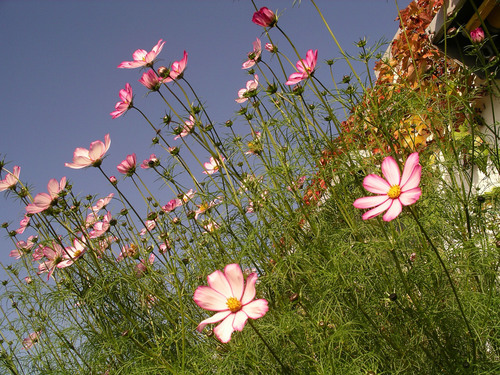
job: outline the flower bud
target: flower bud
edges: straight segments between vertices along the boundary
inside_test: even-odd
[[[159,76],[163,78],[164,78],[168,77],[170,72],[168,68],[164,66],[160,66],[157,71]]]
[[[265,27],[271,27],[275,26],[278,20],[276,16],[273,11],[269,10],[267,7],[262,7],[259,11],[255,12],[252,18],[252,22],[260,26]]]

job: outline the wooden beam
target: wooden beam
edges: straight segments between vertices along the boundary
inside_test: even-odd
[[[478,11],[474,13],[466,25],[465,29],[469,32],[475,29],[481,25],[481,20],[485,20],[494,8],[500,6],[497,4],[497,0],[484,0],[478,9]]]

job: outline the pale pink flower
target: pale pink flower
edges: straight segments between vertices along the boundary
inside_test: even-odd
[[[175,137],[174,136],[174,140],[184,137],[190,134],[193,130],[193,128],[195,124],[195,120],[190,114],[189,120],[187,120],[185,121],[185,125],[180,133]]]
[[[249,149],[249,150],[245,152],[245,154],[250,155],[259,155],[263,150],[261,140],[262,136],[261,132],[256,131],[253,140],[247,144]]]
[[[265,45],[265,49],[270,52],[272,53],[277,51],[276,47],[272,44],[270,43],[266,43]]]
[[[238,91],[238,99],[235,99],[236,102],[241,103],[247,101],[249,97],[254,96],[258,87],[258,79],[259,79],[257,74],[254,75],[254,80],[251,80],[247,81],[246,88],[243,88]]]
[[[217,222],[211,221],[207,221],[203,226],[203,230],[204,228],[206,232],[202,232],[204,233],[202,234],[213,233],[218,229],[221,227],[220,226]]]
[[[183,204],[182,200],[178,199],[171,199],[166,205],[162,206],[162,210],[165,212],[170,212],[172,211]]]
[[[115,111],[111,112],[112,119],[114,119],[121,116],[129,110],[133,105],[133,94],[132,89],[129,83],[126,83],[125,88],[119,91],[119,96],[121,101],[116,103],[115,107]]]
[[[210,157],[210,158],[209,162],[204,163],[205,172],[204,170],[203,173],[209,175],[210,175],[215,173],[219,171],[221,165],[225,160],[224,156],[220,161],[214,158],[215,157]]]
[[[373,208],[363,214],[362,219],[365,220],[372,218],[387,210],[383,217],[383,221],[390,221],[396,218],[402,212],[402,206],[412,205],[420,198],[421,192],[419,185],[421,177],[421,167],[419,164],[419,153],[412,153],[408,158],[406,162],[401,176],[397,162],[391,157],[386,157],[382,163],[382,171],[385,179],[377,175],[371,174],[365,177],[363,184],[364,188],[368,191],[379,195],[360,198],[353,203],[354,207],[362,209],[369,208]]]
[[[118,68],[125,68],[150,67],[153,65],[154,61],[157,56],[161,51],[165,42],[162,42],[161,38],[156,45],[152,49],[150,52],[144,51],[146,50],[140,49],[136,50],[133,54],[133,61],[124,61],[118,65]]]
[[[39,246],[37,246],[33,252],[33,253],[32,257],[33,261],[38,261],[42,259],[44,255],[43,253],[44,247],[41,243]]]
[[[154,220],[146,220],[145,224],[145,228],[141,229],[140,233],[138,234],[141,236],[145,235],[147,232],[153,230],[156,226],[156,221]]]
[[[170,242],[168,240],[164,240],[167,241],[159,245],[159,252],[163,254],[164,253],[168,250],[172,249],[171,248]]]
[[[24,278],[25,282],[28,284],[30,284],[32,282],[32,278],[28,276]]]
[[[314,50],[308,50],[306,54],[306,59],[299,60],[296,65],[296,67],[299,72],[293,73],[288,77],[288,81],[284,84],[288,85],[292,85],[296,84],[312,75],[315,69],[317,61],[317,50],[313,51]]]
[[[478,27],[470,32],[470,36],[472,41],[475,43],[479,43],[483,41],[485,37],[485,35],[483,29],[480,27]]]
[[[139,277],[143,275],[147,270],[148,266],[152,265],[153,264],[155,259],[155,256],[152,252],[147,260],[143,259],[141,259],[140,263],[135,266],[135,271],[137,276]]]
[[[9,189],[13,189],[19,181],[20,169],[22,169],[18,166],[14,166],[12,172],[7,171],[7,174],[3,180],[0,180],[0,191],[4,191]]]
[[[262,50],[261,46],[261,42],[259,38],[256,38],[256,40],[253,44],[253,51],[249,53],[248,54],[248,60],[243,63],[242,65],[242,69],[246,69],[250,68],[260,61],[261,54]]]
[[[81,148],[76,148],[74,152],[73,159],[73,163],[65,163],[65,166],[75,169],[79,169],[91,166],[97,167],[101,165],[103,158],[105,154],[109,149],[111,143],[109,134],[106,134],[104,138],[105,142],[98,140],[91,143],[89,149]]]
[[[159,161],[156,156],[155,154],[151,154],[149,158],[143,161],[140,167],[143,169],[148,169],[152,167],[152,166],[156,166],[159,165]]]
[[[225,267],[224,272],[218,270],[214,272],[207,277],[209,286],[199,286],[196,290],[193,297],[196,304],[202,308],[209,311],[217,311],[217,313],[211,317],[202,321],[197,328],[200,333],[207,324],[221,322],[214,330],[215,335],[221,342],[226,343],[230,341],[233,330],[242,331],[248,318],[255,319],[263,317],[268,310],[268,302],[264,299],[260,299],[254,300],[256,294],[255,285],[258,277],[257,273],[251,273],[247,278],[245,287],[245,282],[241,267],[237,264],[230,264]]]
[[[121,252],[117,259],[118,263],[119,262],[125,258],[128,257],[135,257],[138,253],[138,246],[133,243],[128,244],[130,245],[126,245],[122,247],[122,251]]]
[[[183,195],[181,199],[181,200],[183,204],[189,202],[194,196],[196,192],[192,189],[189,190],[189,191],[184,194]]]
[[[15,257],[13,258],[18,259],[29,252],[36,242],[38,237],[33,235],[28,237],[27,241],[21,240],[16,243],[16,249],[12,250],[9,254],[10,257]]]
[[[130,155],[127,155],[126,159],[121,162],[117,167],[117,169],[120,173],[125,174],[128,176],[132,176],[134,174],[136,167],[136,154],[134,153]]]
[[[169,76],[165,78],[164,82],[166,83],[178,79],[182,78],[183,74],[184,71],[187,65],[188,58],[188,54],[185,50],[184,53],[183,58],[179,61],[175,61],[172,65],[169,74]]]
[[[26,228],[29,224],[30,220],[30,217],[26,215],[24,215],[24,217],[20,222],[20,228],[16,229],[15,233],[20,234],[24,233],[24,232]]]
[[[110,193],[107,197],[99,199],[94,206],[91,207],[92,212],[96,213],[107,206],[113,197],[114,195],[114,193]]]
[[[254,23],[260,26],[265,27],[271,27],[275,26],[277,22],[277,18],[273,11],[269,10],[267,7],[263,7],[258,11],[257,11],[253,14],[252,21]]]
[[[63,268],[67,267],[72,264],[72,262],[68,262],[65,249],[59,244],[55,242],[53,242],[52,246],[45,246],[43,249],[43,255],[47,260],[40,264],[38,268],[39,270],[38,274],[48,272],[47,281],[53,273],[56,268]]]
[[[150,90],[154,91],[158,91],[160,89],[162,82],[163,84],[163,79],[156,74],[154,70],[150,70],[146,72],[145,72],[139,80],[140,83]]]
[[[45,193],[40,193],[35,196],[32,203],[28,204],[26,207],[26,211],[33,214],[42,212],[50,207],[55,202],[58,197],[60,192],[65,188],[66,184],[66,177],[63,177],[59,183],[56,179],[49,180],[47,187],[49,194]]]
[[[203,214],[210,209],[215,206],[221,203],[221,201],[220,199],[216,199],[208,203],[207,202],[203,202],[202,204],[197,206],[198,208],[195,212],[194,220],[198,219],[199,215]]]
[[[109,230],[110,226],[110,221],[112,220],[112,216],[110,212],[109,212],[104,216],[103,220],[98,222],[93,225],[93,229],[89,234],[89,238],[95,238],[99,237],[104,234]]]
[[[30,333],[28,337],[23,339],[22,343],[25,350],[28,350],[32,348],[39,340],[40,334],[41,336],[41,331],[35,331],[37,332]]]
[[[81,257],[87,250],[87,249],[84,237],[83,236],[80,240],[76,238],[75,238],[73,242],[74,246],[66,247],[65,250],[64,259],[65,259],[61,264],[60,268],[66,267],[72,264],[77,259]]]

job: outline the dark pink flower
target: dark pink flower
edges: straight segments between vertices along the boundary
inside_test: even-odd
[[[130,155],[127,155],[126,159],[121,162],[117,167],[117,169],[120,173],[125,174],[128,176],[132,176],[134,174],[136,167],[136,154],[134,153]]]
[[[289,85],[293,85],[298,83],[303,80],[308,78],[314,72],[317,61],[317,54],[318,54],[317,50],[314,51],[309,49],[306,55],[306,59],[303,59],[297,62],[296,67],[299,72],[293,73],[288,77],[288,81],[284,84]]]
[[[165,212],[170,212],[174,210],[176,208],[182,205],[182,200],[178,199],[171,199],[166,205],[162,206],[162,210]]]
[[[111,112],[112,119],[114,119],[121,116],[129,110],[133,105],[133,94],[132,89],[129,83],[126,83],[125,88],[119,91],[119,96],[121,101],[116,103],[115,107],[115,111]]]
[[[32,203],[28,204],[26,207],[26,211],[33,214],[42,212],[50,207],[55,202],[58,197],[60,192],[65,188],[66,184],[66,177],[63,177],[59,183],[56,179],[49,180],[47,187],[49,193],[40,193],[35,196]]]
[[[170,71],[169,76],[165,78],[164,82],[166,83],[177,79],[181,79],[183,75],[183,73],[187,65],[188,58],[188,54],[185,50],[184,53],[183,58],[179,61],[175,61],[172,65]]]
[[[275,47],[274,45],[270,43],[266,43],[265,45],[265,49],[270,52],[272,53],[277,51],[276,45]]]
[[[229,264],[224,268],[224,273],[218,270],[214,272],[207,277],[209,286],[199,286],[194,293],[194,300],[197,305],[206,310],[213,311],[217,311],[217,313],[211,317],[202,321],[197,328],[200,333],[207,324],[221,322],[214,330],[215,335],[221,342],[226,343],[230,341],[233,330],[242,331],[248,318],[255,319],[263,317],[268,310],[268,302],[264,299],[254,300],[256,294],[255,285],[258,277],[256,273],[251,273],[247,278],[245,287],[245,282],[241,267],[237,264]]]
[[[270,10],[266,7],[262,7],[260,10],[254,13],[252,18],[252,22],[260,26],[265,27],[271,27],[275,26],[277,22],[277,18],[273,11]]]
[[[89,149],[79,148],[81,147],[75,149],[72,163],[65,163],[65,166],[71,168],[75,169],[79,169],[91,166],[97,167],[101,165],[103,158],[105,154],[109,149],[111,143],[109,134],[105,134],[104,142],[97,140],[91,143]]]
[[[485,35],[483,29],[480,27],[478,27],[470,32],[470,36],[472,41],[475,43],[479,43],[483,41],[485,37]]]
[[[124,61],[118,65],[118,68],[129,68],[146,67],[150,67],[153,65],[154,61],[157,56],[161,51],[165,42],[162,42],[161,38],[155,46],[154,46],[150,52],[144,51],[146,50],[140,49],[136,50],[133,54],[133,61]]]
[[[26,215],[24,215],[24,217],[20,222],[20,228],[16,229],[15,233],[20,234],[24,233],[24,232],[26,228],[29,224],[30,220],[30,217]]]
[[[12,189],[15,187],[19,180],[20,171],[20,167],[18,166],[14,166],[12,172],[7,171],[7,174],[3,180],[0,180],[0,191],[4,191],[8,189]]]
[[[150,70],[146,72],[145,72],[139,80],[140,83],[150,90],[154,91],[158,91],[160,89],[162,82],[163,84],[163,79],[156,74],[154,70]]]
[[[149,159],[144,160],[141,165],[140,167],[143,169],[148,169],[154,166],[158,166],[159,165],[159,161],[156,156],[155,154],[151,154]]]
[[[116,185],[118,182],[115,176],[110,176],[109,179],[110,183],[114,185]]]
[[[256,38],[256,40],[253,44],[253,51],[248,54],[248,60],[243,63],[242,68],[242,69],[246,69],[250,68],[260,61],[261,54],[262,50],[261,46],[261,42],[259,38]]]
[[[412,205],[420,198],[421,192],[419,185],[421,177],[421,167],[419,164],[419,153],[412,153],[408,158],[405,164],[402,177],[397,162],[391,157],[386,157],[382,163],[382,171],[385,179],[373,174],[366,176],[363,182],[365,189],[378,195],[359,198],[353,203],[354,207],[362,209],[373,208],[363,214],[362,219],[367,220],[376,216],[387,210],[383,217],[383,221],[390,221],[396,218],[402,212],[402,206]]]

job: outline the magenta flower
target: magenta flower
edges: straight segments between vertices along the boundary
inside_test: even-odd
[[[366,176],[363,182],[364,189],[379,195],[360,198],[353,203],[354,207],[362,209],[369,208],[373,208],[363,214],[362,219],[367,220],[376,216],[387,210],[383,217],[383,221],[390,221],[396,218],[402,212],[402,206],[414,204],[419,198],[422,192],[419,186],[421,175],[421,167],[419,164],[419,153],[412,153],[408,158],[406,162],[401,176],[397,162],[391,157],[386,157],[382,163],[382,171],[385,179],[373,174]]]
[[[254,96],[258,87],[258,79],[259,79],[257,74],[254,75],[254,80],[251,80],[247,81],[246,88],[243,88],[238,91],[238,99],[235,99],[236,102],[241,103],[242,103],[248,100],[248,98]]]
[[[308,50],[306,54],[306,59],[303,59],[297,62],[296,67],[299,72],[293,73],[288,77],[288,81],[284,84],[288,85],[292,85],[296,84],[312,75],[315,69],[317,61],[317,50],[313,51],[314,50]]]
[[[71,168],[75,169],[79,169],[91,166],[99,167],[105,154],[109,149],[111,143],[109,134],[106,134],[104,139],[105,143],[99,140],[92,142],[88,150],[83,148],[76,148],[74,152],[73,159],[73,163],[65,163],[65,166]]]
[[[33,214],[42,212],[49,208],[55,202],[58,197],[60,192],[65,188],[66,184],[66,177],[63,177],[59,183],[54,179],[49,180],[47,187],[49,194],[45,193],[40,193],[35,196],[32,203],[28,204],[26,207],[26,211]]]
[[[242,68],[243,69],[247,69],[253,66],[258,62],[260,61],[260,58],[262,50],[261,46],[261,42],[259,38],[256,38],[256,40],[253,44],[253,51],[248,54],[248,60],[243,63]]]
[[[115,111],[111,112],[112,119],[114,119],[121,116],[129,110],[133,105],[133,94],[132,89],[129,83],[126,83],[125,88],[119,91],[119,96],[121,101],[116,103],[115,107]]]
[[[219,171],[220,167],[220,163],[223,163],[225,160],[224,156],[220,161],[212,157],[211,156],[209,162],[204,163],[205,172],[204,170],[203,173],[209,175],[210,175],[215,173]]]
[[[125,174],[130,177],[134,174],[136,167],[136,154],[134,153],[130,155],[127,155],[126,159],[121,162],[117,167],[117,169],[120,173]]]
[[[259,11],[255,12],[252,18],[252,22],[260,26],[265,27],[271,27],[275,26],[277,22],[277,18],[273,11],[270,10],[266,7],[262,7]]]
[[[25,230],[27,226],[28,226],[30,221],[30,217],[26,215],[24,215],[24,217],[20,222],[20,228],[19,228],[14,231],[18,234],[20,234],[24,233]]]
[[[151,154],[149,159],[144,160],[141,165],[140,167],[143,169],[148,169],[154,166],[158,166],[159,165],[159,161],[156,156],[155,154]]]
[[[184,53],[183,58],[179,61],[175,61],[172,65],[170,71],[169,76],[165,78],[164,82],[166,83],[177,79],[181,79],[183,75],[183,73],[187,65],[188,58],[188,54],[185,50]]]
[[[162,83],[163,83],[163,79],[156,74],[154,70],[150,70],[146,72],[145,72],[139,80],[140,83],[150,90],[154,91],[158,91],[159,90]]]
[[[162,210],[165,212],[170,212],[172,211],[183,204],[182,200],[178,199],[171,199],[166,205],[162,206]]]
[[[18,166],[14,166],[12,172],[7,171],[7,174],[3,180],[0,180],[0,191],[4,191],[8,189],[12,189],[15,187],[19,180],[20,171],[20,167]]]
[[[153,65],[154,61],[157,56],[161,51],[165,42],[162,42],[161,38],[156,45],[152,49],[150,52],[144,51],[146,50],[140,49],[136,50],[133,54],[133,61],[124,61],[118,65],[118,68],[126,68],[149,67]]]
[[[247,278],[245,287],[245,282],[241,267],[237,264],[229,264],[224,268],[224,273],[218,270],[214,272],[207,277],[209,286],[199,286],[194,293],[194,300],[197,305],[206,310],[213,311],[217,311],[217,313],[211,317],[202,321],[197,328],[200,333],[207,324],[216,323],[222,321],[214,330],[215,335],[221,342],[226,343],[230,341],[233,330],[242,331],[248,318],[255,319],[263,317],[268,310],[268,302],[264,299],[254,300],[256,294],[255,285],[258,277],[256,273],[251,273]]]
[[[195,124],[195,119],[190,114],[189,120],[187,120],[185,121],[185,125],[180,132],[175,138],[174,136],[174,140],[184,137],[190,134],[193,130],[193,128]]]
[[[483,29],[480,27],[478,27],[470,32],[470,35],[472,42],[477,43],[479,43],[483,41],[485,37],[485,35]]]

